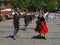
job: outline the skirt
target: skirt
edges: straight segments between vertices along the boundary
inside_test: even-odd
[[[48,29],[45,23],[42,21],[42,29],[38,30],[34,30],[37,32],[41,34],[46,34],[48,31]]]

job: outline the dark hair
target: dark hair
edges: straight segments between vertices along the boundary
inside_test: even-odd
[[[39,21],[44,21],[45,19],[43,16],[41,17],[38,16],[37,18],[41,20]]]
[[[15,11],[17,11],[17,8],[15,8]]]

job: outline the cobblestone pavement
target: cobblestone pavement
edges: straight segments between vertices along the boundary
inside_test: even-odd
[[[14,30],[13,29],[13,21],[11,20],[7,20],[4,22],[5,21],[0,22],[0,45],[60,45],[60,21],[57,22],[57,23],[50,21],[46,23],[48,27],[49,31],[46,35],[47,39],[46,40],[40,39],[30,39],[34,36],[39,34],[38,33],[34,31],[35,23],[36,19],[30,24],[28,25],[30,26],[28,26],[26,31],[22,30],[24,28],[24,24],[23,19],[24,18],[20,19],[20,27],[19,31],[17,35],[17,39],[15,40],[14,40],[11,38],[6,38],[7,36],[12,35]]]

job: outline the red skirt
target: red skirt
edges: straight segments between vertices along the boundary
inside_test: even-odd
[[[48,32],[48,28],[47,28],[46,24],[44,24],[43,20],[42,22],[42,27],[44,27],[40,30],[34,30],[37,32],[41,34],[46,34]]]

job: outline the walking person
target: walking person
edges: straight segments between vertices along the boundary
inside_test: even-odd
[[[24,29],[25,31],[30,22],[30,14],[27,10],[24,15],[24,19],[25,27]]]
[[[14,30],[13,38],[15,41],[17,33],[19,30],[19,17],[20,19],[19,14],[16,8],[13,15],[13,18]]]

